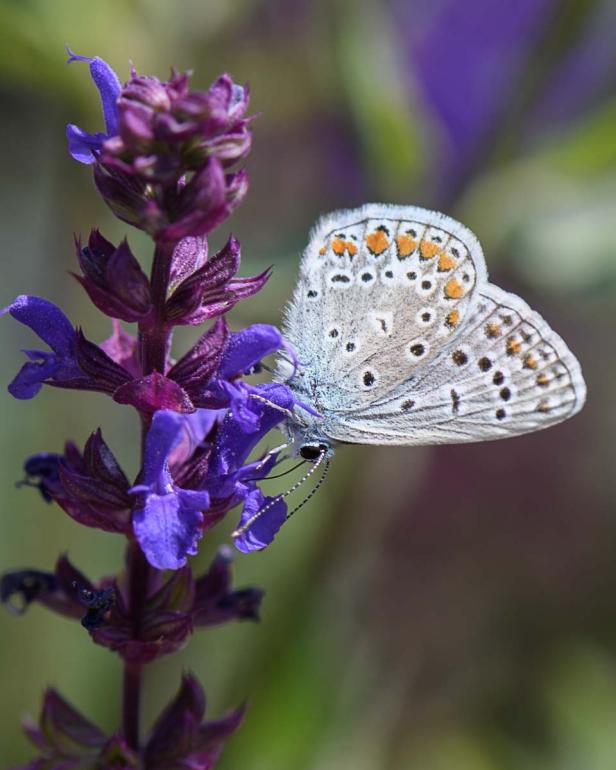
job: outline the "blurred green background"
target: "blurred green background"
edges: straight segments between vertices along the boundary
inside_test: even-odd
[[[228,225],[243,242],[243,274],[276,265],[266,290],[234,311],[232,323],[277,322],[290,293],[308,230],[319,213],[372,200],[435,206],[461,219],[480,236],[494,281],[523,295],[563,335],[580,359],[589,387],[588,405],[573,421],[541,433],[494,444],[422,449],[350,448],[337,454],[327,487],[280,533],[271,549],[236,560],[237,585],[261,585],[267,592],[260,625],[242,624],[197,634],[184,652],[151,666],[145,694],[146,717],[151,720],[178,685],[181,669],[192,668],[206,686],[212,716],[249,697],[251,706],[245,725],[226,747],[220,768],[250,770],[610,770],[616,767],[616,522],[614,518],[616,271],[616,6],[613,0],[189,0],[113,0],[88,4],[74,0],[0,0],[2,305],[21,292],[40,293],[56,302],[96,340],[109,336],[108,320],[92,308],[66,272],[74,267],[72,234],[96,225],[113,241],[130,230],[113,219],[95,193],[88,169],[73,162],[65,150],[64,125],[73,121],[93,131],[102,125],[97,97],[84,66],[65,67],[64,43],[80,54],[103,56],[125,79],[130,58],[141,72],[166,77],[170,65],[194,69],[194,85],[204,88],[223,69],[250,83],[255,121],[249,197]],[[2,511],[0,567],[50,567],[62,550],[93,578],[121,566],[121,540],[77,525],[29,489],[15,490],[24,457],[40,450],[58,451],[67,436],[81,443],[98,424],[129,474],[136,471],[138,425],[134,413],[99,396],[46,389],[31,403],[2,398]],[[120,665],[114,656],[90,643],[81,627],[35,606],[22,619],[0,614],[0,760],[5,768],[32,755],[19,729],[20,714],[38,714],[42,686],[50,684],[110,731],[118,724]],[[21,364],[19,348],[32,343],[28,331],[4,319],[0,327],[6,384]],[[236,520],[233,514],[202,547],[193,566],[203,569]],[[147,240],[129,231],[134,249],[147,260]]]

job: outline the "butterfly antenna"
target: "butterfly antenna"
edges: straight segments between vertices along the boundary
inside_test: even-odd
[[[264,397],[254,393],[250,393],[249,397],[262,402],[275,409],[285,414],[287,417],[294,418],[294,415],[292,411],[286,408],[282,407],[275,403]]]
[[[231,533],[231,537],[235,538],[239,537],[247,531],[260,517],[277,503],[290,495],[308,480],[316,471],[325,457],[325,452],[323,452],[306,473],[285,492],[275,497],[268,503],[257,511],[250,519]],[[323,475],[319,482],[318,487],[322,483]],[[330,463],[327,459],[326,466]]]
[[[290,443],[286,442],[268,451],[262,458],[261,461],[257,464],[255,469],[258,471],[262,469],[267,463],[267,462],[272,456],[277,454],[288,447]]]
[[[258,479],[253,480],[273,480],[281,478],[293,472],[303,465],[308,461],[302,460],[289,469],[283,472],[276,475],[262,477]],[[285,459],[291,459],[289,458],[282,458]]]
[[[325,459],[322,473],[317,483],[309,493],[292,511],[287,514],[285,521],[287,521],[309,501],[313,497],[324,482],[327,476],[330,465],[330,459]]]

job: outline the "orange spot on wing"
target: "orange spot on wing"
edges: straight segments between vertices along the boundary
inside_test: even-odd
[[[327,250],[327,246],[326,245],[320,248],[322,249],[319,250],[319,254],[322,256],[326,254]]]
[[[388,238],[382,230],[377,230],[366,236],[366,243],[369,249],[372,254],[379,255],[388,248],[389,244]]]
[[[458,310],[451,310],[447,315],[445,321],[446,326],[450,328],[455,328],[458,324],[460,319],[460,315]]]
[[[464,293],[464,288],[461,283],[454,278],[451,278],[445,285],[444,290],[444,294],[446,298],[451,299],[458,299],[462,297]]]
[[[406,257],[410,255],[417,247],[417,241],[413,239],[410,235],[403,234],[396,237],[396,241],[399,257]]]
[[[524,357],[523,363],[523,367],[529,369],[533,370],[537,368],[538,364],[537,360],[535,358],[531,353],[527,353]]]
[[[550,381],[548,376],[546,374],[542,373],[537,376],[536,380],[537,384],[541,387],[546,387],[548,386]]]
[[[334,253],[340,256],[343,254],[346,248],[346,242],[340,238],[336,238],[331,241],[331,246]]]
[[[499,324],[491,322],[486,325],[486,337],[493,339],[499,337],[501,334],[501,328]]]
[[[358,249],[354,242],[349,240],[345,242],[346,247],[347,251],[350,256],[354,256],[357,253]]]
[[[509,356],[515,355],[519,353],[521,348],[521,343],[513,338],[510,337],[507,341],[506,346],[506,351]]]
[[[434,257],[440,251],[441,247],[437,244],[433,242],[425,240],[420,241],[420,253],[422,258],[427,259]]]
[[[442,272],[451,270],[456,266],[456,262],[452,256],[443,251],[439,257],[438,264],[438,271]]]

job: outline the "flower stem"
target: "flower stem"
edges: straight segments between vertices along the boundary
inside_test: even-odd
[[[147,328],[140,328],[140,345],[143,375],[151,374],[154,370],[164,375],[171,335],[165,317],[165,311],[172,253],[174,244],[166,242],[156,245],[151,272],[151,297],[153,308],[153,323]]]
[[[151,297],[153,308],[153,323],[146,328],[140,328],[139,334],[142,369],[144,376],[158,370],[161,375],[165,373],[171,333],[165,322],[165,306],[168,287],[173,244],[157,244],[152,265],[151,278]],[[128,545],[127,558],[128,586],[128,610],[132,623],[133,638],[139,639],[141,635],[143,614],[148,595],[148,590],[150,582],[156,572],[148,563],[138,542],[131,540]],[[132,749],[139,750],[140,744],[140,707],[143,664],[125,661],[123,680],[123,731],[125,739]],[[142,414],[142,465],[144,447],[151,416]]]
[[[129,747],[137,751],[139,749],[140,735],[140,703],[142,675],[142,666],[138,664],[131,664],[126,662],[124,667],[123,686],[123,733],[126,741]]]

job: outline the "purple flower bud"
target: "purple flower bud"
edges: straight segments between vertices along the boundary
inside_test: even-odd
[[[219,318],[202,336],[198,341],[168,372],[168,377],[178,383],[188,394],[192,398],[198,398],[200,393],[206,389],[214,375],[218,370],[228,336],[228,328],[223,318]]]
[[[131,380],[129,372],[110,358],[99,346],[86,339],[82,331],[78,330],[76,338],[75,355],[79,367],[85,376],[77,380],[69,380],[57,383],[50,383],[65,387],[100,391],[112,395],[125,383]]]
[[[41,732],[50,748],[62,756],[81,755],[86,751],[103,747],[106,742],[106,736],[99,728],[83,716],[54,690],[50,688],[45,693],[40,721]]]
[[[246,278],[234,278],[240,265],[240,245],[235,237],[231,236],[225,246],[179,284],[167,302],[167,318],[175,324],[198,325],[209,319],[227,312],[239,301],[256,293],[263,287],[270,275],[269,270],[257,276]]]
[[[179,241],[174,249],[171,260],[170,271],[169,287],[172,291],[185,279],[194,273],[205,264],[208,256],[208,244],[207,239],[203,236],[194,237],[190,236]]]
[[[129,482],[104,440],[99,429],[91,435],[85,445],[83,458],[76,452],[64,458],[60,464],[60,474],[61,489],[51,494],[60,506],[73,518],[83,524],[113,532],[127,532],[130,528],[130,517],[131,499],[129,493]]]
[[[174,209],[171,213],[169,224],[158,233],[158,237],[162,240],[176,241],[189,236],[207,235],[231,214],[232,208],[227,196],[227,183],[221,162],[216,157],[209,157],[203,165],[179,191]]]
[[[38,725],[29,720],[24,723],[24,729],[29,739],[38,749],[40,756],[21,770],[75,770],[89,768],[96,768],[102,770],[136,770],[141,766],[138,755],[128,747],[123,738],[117,734],[108,738],[101,729],[81,714],[54,689],[49,688],[45,693]]]
[[[192,674],[184,674],[179,692],[158,718],[153,727],[144,751],[145,764],[148,770],[170,770],[177,767],[193,768],[197,770],[212,770],[219,755],[224,741],[237,730],[244,716],[245,708],[241,707],[218,720],[210,722],[202,722],[205,712],[205,697],[202,687]]]
[[[83,273],[83,277],[73,274],[85,289],[93,303],[103,312],[112,317],[130,322],[140,321],[149,313],[151,305],[149,281],[125,240],[116,248],[99,234],[99,230],[93,230],[90,235],[88,245],[83,248],[79,240],[76,243],[79,262]]]
[[[157,372],[153,373],[142,378],[130,381],[116,390],[113,397],[117,403],[131,405],[142,413],[152,413],[162,409],[172,410],[176,412],[187,413],[194,412],[195,408],[187,393],[175,382]]]
[[[255,588],[247,588],[236,590],[231,589],[232,577],[231,564],[233,560],[233,551],[227,546],[223,546],[219,550],[207,573],[196,581],[195,592],[195,598],[193,608],[195,625],[204,626],[216,625],[233,620],[251,620],[255,621],[259,619],[259,610],[263,595],[263,591]]]
[[[128,606],[123,587],[115,582],[106,589],[113,589],[114,602],[104,617],[105,623],[92,631],[92,637],[95,642],[116,652],[130,663],[143,664],[165,655],[172,653],[183,647],[193,630],[193,625],[191,608],[194,596],[194,584],[189,566],[185,566],[171,575],[168,579],[161,581],[160,574],[153,573],[148,585],[148,591],[139,629],[135,628]],[[99,594],[98,598],[104,602],[106,597]]]
[[[127,223],[151,233],[155,233],[162,227],[166,220],[156,201],[149,199],[147,195],[147,187],[146,183],[119,169],[107,164],[96,163],[93,171],[95,184],[100,194],[115,216]]]
[[[206,704],[203,690],[197,679],[192,674],[184,674],[178,693],[159,716],[152,729],[146,745],[145,754],[146,763],[148,767],[165,767],[171,760],[184,758],[191,749],[195,734],[198,730],[205,713]]]
[[[30,458],[25,465],[28,478],[27,485],[39,488],[45,499],[54,500],[73,518],[81,524],[111,532],[126,533],[130,531],[130,510],[132,502],[129,492],[129,482],[103,438],[99,429],[87,441],[82,455],[74,444],[67,442],[63,456],[41,453]]]

